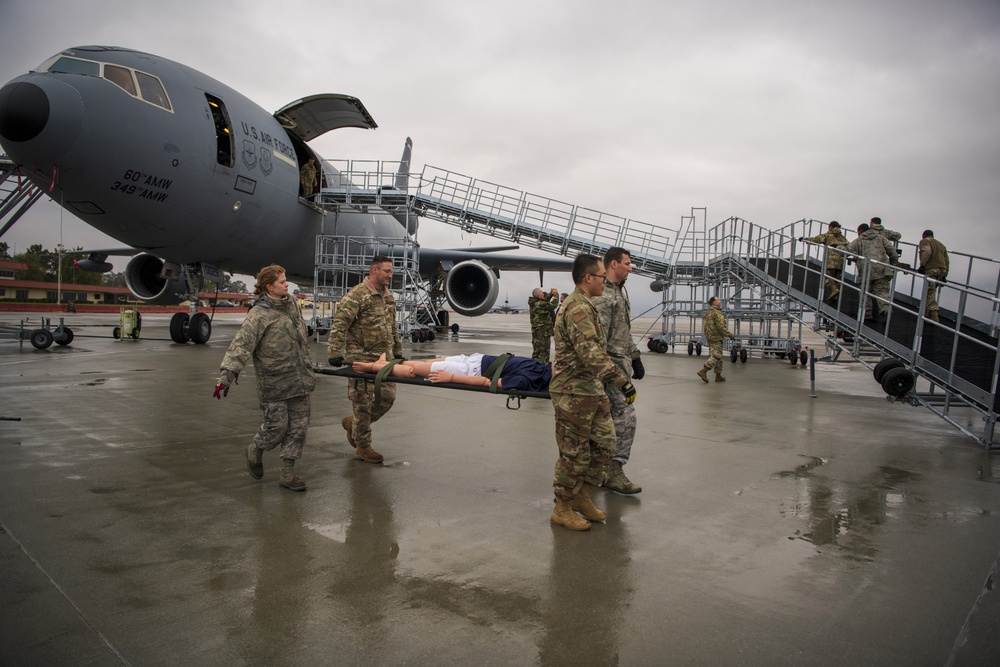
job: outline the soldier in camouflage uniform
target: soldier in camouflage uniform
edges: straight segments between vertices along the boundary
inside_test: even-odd
[[[901,233],[887,229],[883,226],[880,217],[874,217],[870,219],[869,228],[885,238],[895,247],[897,243],[901,238]]]
[[[317,173],[317,169],[315,163],[315,159],[310,156],[307,162],[300,170],[300,184],[302,193],[302,197],[307,198],[311,197],[314,191]]]
[[[836,221],[830,221],[827,232],[811,237],[800,237],[798,240],[813,243],[817,243],[832,246],[827,251],[826,261],[825,300],[835,302],[840,290],[839,282],[843,272],[844,255],[833,248],[846,248],[849,242],[842,232],[840,223]]]
[[[338,303],[328,341],[328,354],[330,366],[339,366],[356,361],[373,362],[383,354],[390,358],[402,358],[402,346],[396,323],[396,307],[393,295],[388,289],[393,273],[391,260],[383,255],[372,259],[369,276],[349,291]],[[389,411],[396,397],[396,383],[383,383],[380,390],[380,404],[376,410],[374,382],[361,379],[349,379],[348,394],[353,406],[353,414],[343,418],[342,425],[346,431],[349,444],[355,448],[355,459],[370,463],[381,463],[384,457],[372,448],[371,425]]]
[[[847,250],[852,253],[879,262],[870,264],[868,276],[869,281],[866,287],[865,291],[875,297],[880,297],[876,301],[880,315],[886,316],[888,312],[893,272],[886,264],[895,264],[899,258],[897,252],[887,237],[865,224],[858,226],[858,237],[848,245]],[[872,298],[864,294],[864,319],[873,319]],[[863,268],[859,266],[859,271]]]
[[[541,288],[535,288],[528,300],[533,349],[532,358],[544,364],[549,363],[551,341],[556,308],[559,302],[558,291],[553,287],[547,295]]]
[[[607,517],[591,500],[591,488],[602,484],[615,449],[615,432],[605,385],[611,383],[621,388],[627,402],[634,402],[636,390],[604,350],[604,335],[600,317],[590,299],[603,293],[606,277],[602,261],[593,255],[583,254],[574,259],[572,273],[576,288],[561,307],[555,325],[555,356],[549,388],[555,413],[556,439],[560,454],[555,466],[554,479],[555,508],[550,518],[552,523],[580,531],[589,529],[592,521],[603,521]]]
[[[257,390],[263,422],[246,450],[248,473],[255,479],[263,479],[262,453],[280,445],[280,456],[284,462],[278,485],[294,491],[305,491],[306,483],[294,474],[294,463],[301,456],[310,417],[310,393],[316,387],[306,327],[296,300],[288,296],[288,285],[284,269],[276,264],[260,269],[255,288],[256,300],[225,354],[214,394],[219,399],[226,395],[249,360],[253,359]]]
[[[917,272],[924,274],[927,278],[926,285],[927,294],[926,303],[926,315],[935,322],[939,322],[939,307],[936,296],[939,285],[945,282],[950,268],[950,264],[948,252],[944,244],[936,240],[932,230],[925,230],[918,246],[920,264]]]
[[[715,382],[724,382],[726,378],[722,377],[723,357],[723,341],[726,337],[732,340],[734,336],[727,328],[726,321],[721,309],[721,299],[717,296],[713,296],[708,300],[709,310],[704,317],[703,326],[703,331],[710,348],[710,355],[703,368],[697,373],[705,383],[709,382],[707,375],[708,370],[715,370]]]
[[[602,295],[593,297],[592,302],[601,317],[601,322],[606,336],[605,349],[619,370],[629,379],[641,380],[645,375],[640,353],[631,335],[629,297],[623,286],[632,269],[630,254],[625,248],[613,247],[605,253],[604,264],[608,279]],[[607,384],[606,388],[616,433],[616,449],[604,487],[619,494],[631,495],[641,492],[641,487],[632,483],[622,469],[629,459],[636,431],[636,412],[633,405],[626,402],[620,389],[613,384]]]

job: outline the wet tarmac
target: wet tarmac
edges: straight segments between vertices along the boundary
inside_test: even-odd
[[[644,354],[647,378],[637,383],[638,436],[627,473],[644,491],[635,498],[594,492],[610,519],[583,534],[550,525],[551,477],[556,454],[551,406],[543,400],[526,400],[512,412],[500,396],[400,385],[395,408],[375,426],[375,448],[387,457],[380,467],[354,461],[339,420],[350,411],[344,379],[319,376],[307,448],[297,470],[310,487],[302,494],[277,487],[278,457],[266,456],[263,482],[248,477],[242,452],[260,420],[250,373],[222,402],[210,398],[219,363],[242,315],[217,315],[210,344],[177,346],[167,336],[167,316],[145,316],[140,341],[111,339],[115,316],[69,315],[76,337],[71,345],[40,350],[0,340],[0,585],[0,664],[9,665],[405,665],[994,665],[1000,661],[1000,607],[994,589],[1000,553],[1000,460],[925,410],[887,403],[868,370],[856,364],[818,365],[816,398],[810,398],[808,370],[784,361],[759,359],[726,366],[727,383],[704,385],[695,374],[705,357]],[[531,354],[526,316],[493,315],[461,322],[463,332],[405,348],[412,358],[481,351]],[[325,341],[314,345],[315,360],[325,360]]]

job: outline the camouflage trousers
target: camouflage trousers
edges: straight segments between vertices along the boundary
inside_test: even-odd
[[[608,384],[606,389],[616,436],[616,449],[612,459],[624,465],[629,461],[632,446],[636,432],[637,419],[634,405],[626,403],[622,390],[613,384]]]
[[[348,395],[353,407],[353,422],[352,426],[354,441],[358,447],[371,446],[372,442],[371,424],[386,414],[392,406],[396,397],[396,383],[381,383],[381,398],[379,410],[375,409],[375,382],[361,379],[351,379],[348,384]]]
[[[709,358],[704,365],[704,369],[713,370],[717,374],[721,374],[723,370],[723,344],[721,340],[717,342],[710,342],[709,347],[710,353]]]
[[[548,364],[550,360],[550,347],[552,335],[552,331],[540,332],[532,331],[532,343],[533,349],[531,358],[544,364]]]
[[[551,393],[555,416],[556,440],[560,455],[556,463],[553,482],[555,497],[565,500],[572,500],[585,482],[598,487],[604,482],[615,450],[615,431],[611,416],[610,405],[607,395],[591,396]]]
[[[871,297],[865,297],[865,313],[864,318],[869,319],[873,314],[873,309],[872,302],[874,301],[877,305],[879,313],[885,315],[889,309],[889,301],[891,290],[892,275],[880,278],[874,278],[869,281],[868,292],[874,297],[878,297],[883,300],[875,299]]]
[[[838,269],[828,268],[826,271],[825,288],[824,299],[830,299],[830,295],[839,291],[840,287],[840,281],[843,271],[842,269]]]
[[[940,269],[928,269],[925,273],[926,279],[926,292],[927,296],[926,301],[926,313],[929,317],[932,313],[937,313],[939,309],[939,305],[937,301],[937,293],[940,286],[939,280],[943,277],[944,271]]]
[[[280,444],[280,458],[285,459],[299,459],[305,442],[310,416],[310,399],[309,394],[281,401],[259,402],[263,421],[253,439],[254,446],[262,450],[272,450]]]

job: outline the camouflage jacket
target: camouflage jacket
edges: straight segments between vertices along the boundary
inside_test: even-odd
[[[875,224],[870,226],[870,230],[874,231],[885,238],[893,244],[901,239],[901,233],[887,229],[880,224]]]
[[[640,357],[640,352],[635,344],[631,334],[630,317],[630,303],[623,284],[607,283],[603,295],[596,297],[591,300],[600,316],[605,335],[605,348],[618,368],[631,380],[632,374],[631,360]]]
[[[719,343],[725,338],[734,338],[733,334],[728,330],[724,314],[719,306],[712,306],[704,317],[703,326],[703,331],[707,341],[710,343]]]
[[[402,356],[402,346],[396,323],[396,305],[392,293],[387,289],[378,292],[367,277],[352,289],[338,302],[328,341],[328,357],[344,356],[348,362],[359,361],[374,361],[384,352],[389,360],[396,356]]]
[[[604,349],[605,337],[599,314],[582,290],[577,287],[564,302],[557,315],[555,326],[555,359],[552,366],[552,377],[549,387],[550,393],[598,396],[605,394],[605,384],[612,383],[622,387],[628,380],[617,367]]]
[[[947,250],[943,244],[932,237],[922,238],[919,244],[919,251],[920,265],[926,270],[934,270],[942,272],[939,276],[946,277],[950,268],[950,262]]]
[[[880,262],[882,264],[872,264],[870,275],[872,279],[877,279],[892,276],[892,270],[883,264],[896,262],[898,258],[898,253],[889,241],[875,229],[868,229],[848,245],[847,250],[855,254]]]
[[[847,238],[839,231],[835,232],[826,232],[813,237],[803,239],[808,242],[824,244],[832,247],[827,250],[826,265],[826,269],[842,269],[844,259],[843,254],[833,249],[836,247],[841,247],[846,248],[849,243]]]
[[[555,311],[558,304],[559,294],[546,293],[542,298],[533,297],[528,297],[530,324],[533,335],[552,335],[554,323]]]
[[[252,357],[255,371],[258,397],[261,402],[279,401],[305,395],[314,390],[315,382],[306,327],[298,305],[292,297],[276,300],[265,294],[256,301],[230,345],[221,364],[219,382],[232,386],[242,370]]]

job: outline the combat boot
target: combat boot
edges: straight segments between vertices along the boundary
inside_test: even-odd
[[[246,459],[248,472],[252,478],[259,480],[263,478],[262,450],[258,448],[251,442],[246,451]]]
[[[604,488],[622,495],[633,495],[639,493],[642,489],[638,486],[632,483],[625,474],[620,463],[613,462],[607,478],[603,484]]]
[[[381,463],[384,459],[384,457],[370,446],[363,447],[356,447],[355,455],[354,459],[374,464]]]
[[[591,523],[577,514],[573,509],[570,501],[563,500],[559,498],[555,498],[555,508],[550,518],[551,523],[563,526],[571,530],[578,531],[585,531],[590,529]]]
[[[607,517],[605,512],[604,512],[594,505],[591,499],[591,491],[592,485],[585,483],[578,493],[570,503],[573,510],[583,515],[587,520],[594,521],[605,521]]]
[[[347,438],[349,443],[351,447],[357,449],[352,430],[354,415],[349,415],[344,417],[342,421],[342,426],[347,433]]]
[[[294,459],[283,459],[285,464],[282,469],[279,480],[279,486],[286,488],[293,491],[306,491],[306,483],[295,475],[294,470]]]
[[[697,375],[706,383],[710,382],[709,381],[707,375],[707,369],[703,368],[701,370],[697,372]]]
[[[838,287],[830,291],[830,292],[826,298],[826,302],[827,301],[831,303],[835,303],[840,291]]]
[[[936,322],[940,322],[938,314],[938,311],[931,311],[929,314],[929,319],[932,321]]]
[[[715,377],[715,382],[725,382],[726,378],[721,375],[723,374],[716,374]]]

